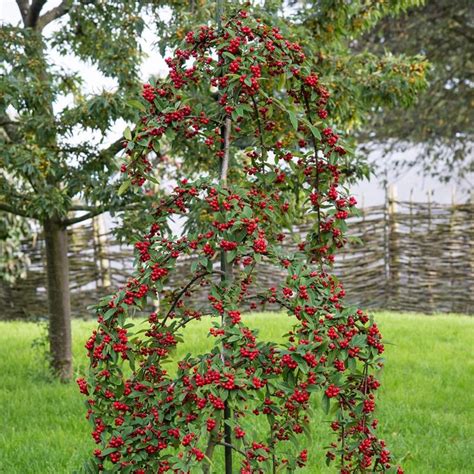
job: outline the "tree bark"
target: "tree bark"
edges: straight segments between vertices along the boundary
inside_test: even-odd
[[[48,220],[43,223],[46,247],[49,320],[49,338],[51,362],[51,367],[55,375],[59,377],[61,381],[68,382],[72,377],[71,319],[68,258],[67,229],[56,220]]]

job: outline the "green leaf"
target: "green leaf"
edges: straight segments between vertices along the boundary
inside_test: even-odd
[[[235,258],[237,254],[237,252],[236,250],[232,250],[232,251],[227,252],[227,256],[226,261],[229,263],[231,263]]]
[[[231,53],[227,51],[224,51],[223,54],[223,56],[227,56],[229,58],[233,60],[235,60],[235,56]]]
[[[124,131],[123,134],[124,138],[128,140],[132,140],[132,134],[130,129],[131,128],[127,126]]]
[[[290,121],[294,129],[297,130],[298,128],[298,120],[296,115],[295,112],[288,110],[287,112],[289,116]]]
[[[103,456],[106,456],[112,453],[117,451],[117,448],[107,448],[103,450],[102,453]]]
[[[148,175],[147,177],[148,181],[149,181],[155,184],[159,185],[161,183],[158,180],[151,175]]]
[[[127,105],[131,106],[131,107],[139,110],[143,112],[147,111],[146,110],[146,106],[143,103],[138,100],[134,99],[131,99],[127,101]]]
[[[232,120],[236,121],[238,119],[239,115],[240,115],[238,110],[234,110],[231,115],[232,119]]]
[[[317,128],[313,125],[312,124],[308,124],[308,128],[309,127],[311,132],[316,139],[321,140],[321,134],[318,128]]]
[[[286,78],[285,74],[281,74],[278,85],[278,90],[280,90],[280,91],[284,89],[286,82]]]
[[[252,215],[252,209],[248,206],[244,206],[244,207],[240,215],[241,215],[242,218],[250,218]]]
[[[127,355],[130,363],[130,366],[133,372],[135,369],[135,356],[133,352],[134,351],[127,351]]]
[[[112,308],[105,312],[104,316],[103,316],[106,321],[113,317],[116,313],[117,312],[116,308]]]
[[[119,197],[120,196],[123,195],[128,189],[129,188],[131,184],[130,180],[125,180],[120,186],[117,193]]]
[[[324,392],[322,399],[322,407],[325,414],[328,414],[329,412],[330,404],[330,400]]]

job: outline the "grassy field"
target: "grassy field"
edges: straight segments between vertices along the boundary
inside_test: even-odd
[[[379,395],[380,433],[403,464],[407,473],[434,474],[474,473],[474,363],[472,350],[474,345],[474,318],[453,315],[429,316],[410,314],[378,313],[376,317],[387,341],[386,364],[382,378],[383,387]],[[62,385],[50,380],[38,350],[32,348],[32,341],[42,333],[37,325],[17,322],[0,323],[0,472],[12,474],[42,473],[71,473],[79,469],[93,447],[89,433],[89,424],[84,418],[83,399],[74,384]],[[261,337],[277,340],[289,325],[288,317],[281,315],[268,313],[247,316],[251,324],[261,329]],[[305,473],[333,472],[318,467],[324,456],[323,446],[328,440],[328,430],[322,418],[316,418],[313,425],[314,439],[310,457],[312,465]],[[92,322],[74,321],[74,344],[75,364],[78,374],[84,369],[85,363],[83,344],[94,326]],[[183,352],[190,350],[197,353],[207,348],[207,325],[203,323],[188,330]]]

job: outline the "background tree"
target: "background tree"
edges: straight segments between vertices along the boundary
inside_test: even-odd
[[[408,165],[421,164],[421,169],[444,180],[458,179],[474,171],[473,144],[473,124],[474,118],[472,105],[474,101],[473,73],[474,69],[474,10],[470,0],[429,0],[423,7],[412,8],[397,18],[384,18],[354,46],[359,50],[366,49],[378,54],[388,48],[395,53],[424,54],[430,62],[429,88],[417,98],[415,107],[405,111],[399,107],[389,110],[380,108],[362,138],[375,141],[375,146],[383,144],[392,151],[403,150],[416,144],[421,148]]]
[[[70,313],[67,253],[67,227],[124,204],[128,200],[117,197],[112,180],[117,170],[114,157],[121,147],[120,140],[106,147],[106,134],[118,118],[133,119],[136,113],[127,104],[127,98],[137,90],[141,49],[138,41],[144,29],[144,21],[140,14],[144,9],[141,1],[115,1],[105,2],[65,0],[53,9],[43,12],[46,0],[17,0],[23,23],[19,25],[3,24],[0,29],[1,54],[0,99],[0,123],[3,129],[0,140],[2,157],[0,172],[0,211],[37,220],[43,228],[46,244],[51,355],[53,368],[64,381],[72,375]],[[113,91],[105,90],[92,94],[86,92],[83,78],[77,73],[66,70],[60,66],[61,57],[71,54],[93,66],[104,76],[114,80]],[[95,136],[76,145],[73,137],[86,131]],[[66,106],[60,107],[65,97],[73,98]],[[82,210],[81,216],[70,214]]]

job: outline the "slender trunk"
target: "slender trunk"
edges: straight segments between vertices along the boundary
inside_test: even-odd
[[[67,250],[67,229],[62,227],[60,223],[54,220],[48,220],[43,223],[46,247],[48,299],[49,313],[49,335],[51,366],[55,374],[64,382],[69,381],[72,377],[71,321],[69,283],[69,272]]]
[[[231,426],[227,423],[231,420],[232,412],[227,399],[224,403],[224,440],[226,444],[224,449],[225,459],[225,474],[232,474],[232,439],[232,431]],[[224,127],[222,127],[221,133],[223,140],[223,147],[224,155],[220,164],[220,183],[226,186],[230,158],[229,153],[230,145],[231,123],[230,117],[226,117]],[[228,282],[232,281],[232,265],[227,262],[227,257],[226,253],[223,249],[221,252],[221,282]],[[222,350],[223,357],[225,357],[224,349]],[[225,324],[224,318],[222,323]]]

